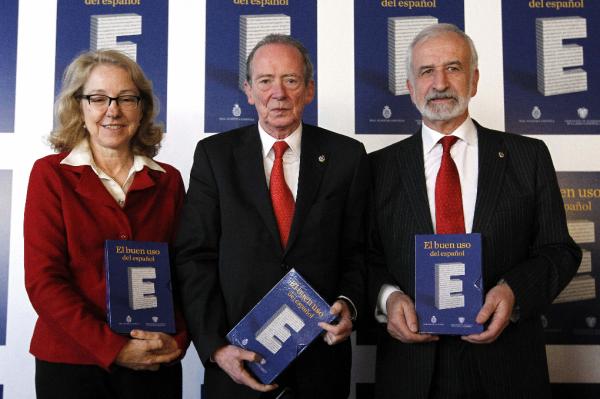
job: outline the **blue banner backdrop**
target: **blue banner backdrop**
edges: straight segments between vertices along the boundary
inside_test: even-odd
[[[254,106],[248,104],[246,96],[241,88],[240,74],[243,79],[247,54],[258,40],[270,33],[286,33],[301,41],[309,52],[315,71],[315,83],[317,79],[317,19],[316,0],[307,1],[293,0],[207,0],[206,26],[205,117],[205,132],[210,133],[221,132],[258,122]],[[312,103],[305,108],[303,118],[304,122],[317,125],[317,94]]]
[[[559,1],[537,0],[502,1],[505,113],[505,127],[507,131],[524,134],[585,134],[600,133],[600,99],[593,94],[600,89],[600,58],[600,3],[581,0]]]
[[[426,26],[435,23],[452,23],[464,29],[464,2],[444,0],[418,1],[384,0],[378,1],[354,0],[355,34],[355,130],[357,134],[413,134],[420,126],[421,116],[414,107],[406,89],[405,56],[407,47],[418,32]]]
[[[17,39],[18,21],[18,0],[0,0],[0,8],[2,11],[0,14],[0,111],[0,133],[10,132],[14,131],[15,84],[16,74]]]
[[[55,73],[55,94],[59,93],[63,72],[75,56],[87,50],[106,47],[115,48],[124,52],[137,61],[153,84],[154,93],[158,97],[161,110],[157,120],[166,125],[167,97],[168,26],[168,1],[160,0],[132,0],[124,1],[90,0],[58,0]],[[133,5],[121,5],[127,3]]]
[[[0,170],[0,185],[3,189],[0,192],[0,204],[4,204],[0,208],[0,345],[6,345],[7,308],[8,286],[9,259],[10,245],[11,208],[12,188],[12,170]],[[1,399],[1,389],[0,391],[0,399]]]
[[[600,340],[600,298],[598,297],[600,277],[600,229],[595,225],[600,219],[600,172],[558,172],[557,174],[565,207],[570,234],[583,251],[583,259],[577,274],[571,282],[558,297],[555,302],[542,317],[542,322],[545,328],[547,344],[598,344]]]

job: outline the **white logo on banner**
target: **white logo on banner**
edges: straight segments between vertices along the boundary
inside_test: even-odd
[[[583,107],[581,107],[577,109],[577,113],[580,119],[586,119],[588,115],[589,112],[587,108]]]
[[[597,322],[597,318],[594,316],[589,316],[585,318],[586,325],[590,328],[594,328],[596,326]]]
[[[392,116],[392,112],[389,106],[385,105],[382,112],[382,116],[386,119],[388,119]]]
[[[236,117],[240,117],[242,113],[241,106],[240,108],[239,104],[235,103],[232,109],[232,115]]]
[[[531,113],[532,117],[537,120],[538,119],[542,116],[541,111],[539,107],[538,106],[534,106]]]

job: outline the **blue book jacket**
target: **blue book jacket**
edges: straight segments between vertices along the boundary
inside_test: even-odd
[[[263,358],[263,362],[246,362],[247,366],[262,383],[269,384],[323,331],[318,325],[319,321],[330,323],[337,318],[330,313],[330,305],[292,268],[227,335],[227,339],[234,345],[257,353]]]
[[[481,255],[481,234],[467,234],[415,235],[415,305],[419,323],[419,332],[423,333],[457,335],[466,335],[483,332],[483,325],[475,323],[475,319],[482,306],[483,294]]]
[[[128,334],[131,330],[136,329],[169,333],[175,333],[174,310],[173,305],[168,247],[167,243],[153,242],[106,240],[105,245],[105,262],[106,284],[107,317],[110,328],[115,332]]]

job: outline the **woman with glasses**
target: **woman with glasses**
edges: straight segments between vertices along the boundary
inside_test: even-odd
[[[172,243],[185,190],[179,172],[171,166],[151,159],[157,154],[163,134],[162,129],[154,123],[157,107],[151,84],[137,64],[124,54],[110,49],[81,54],[66,69],[61,90],[56,103],[57,126],[50,136],[50,144],[57,153],[37,160],[31,172],[25,209],[24,230],[26,288],[38,318],[29,349],[36,359],[36,389],[38,398],[181,398],[181,359],[189,342],[182,318],[176,310],[176,335],[136,330],[128,336],[112,332],[106,320],[106,290],[104,266],[104,240],[134,240]]]

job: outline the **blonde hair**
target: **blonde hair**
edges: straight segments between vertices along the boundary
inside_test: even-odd
[[[140,93],[142,116],[139,127],[130,144],[132,152],[137,155],[145,155],[152,158],[158,153],[163,135],[163,128],[159,125],[155,124],[154,119],[158,113],[158,100],[153,94],[151,82],[146,76],[138,64],[122,52],[114,50],[98,50],[83,53],[76,57],[69,65],[64,72],[61,89],[55,104],[56,126],[50,135],[49,142],[52,148],[58,152],[70,151],[82,140],[88,137],[88,133],[84,128],[79,96],[83,94],[82,90],[92,71],[97,65],[106,64],[122,68],[127,71]]]

